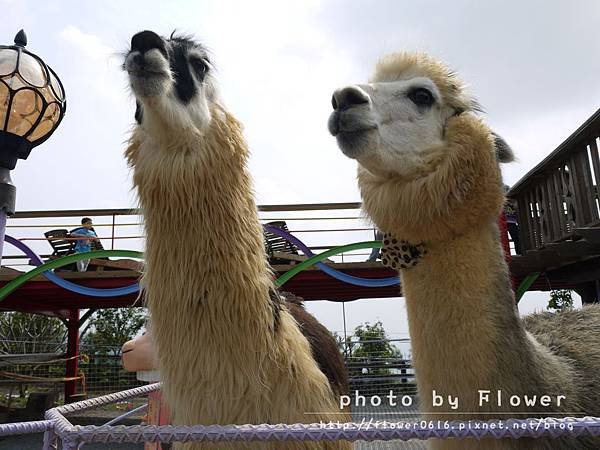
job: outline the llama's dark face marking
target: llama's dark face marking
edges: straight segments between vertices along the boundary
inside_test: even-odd
[[[169,60],[170,67],[174,78],[177,96],[182,102],[186,104],[197,94],[199,85],[204,81],[208,68],[208,59],[204,50],[187,39],[172,38],[171,53]]]
[[[188,122],[187,117],[195,126],[204,126],[209,120],[209,105],[215,95],[210,70],[210,64],[206,49],[200,44],[187,37],[173,36],[167,39],[151,31],[143,31],[132,36],[130,49],[127,53],[123,67],[128,73],[131,88],[136,98],[136,121],[142,125],[148,109],[153,109],[163,117],[176,118],[180,121]]]

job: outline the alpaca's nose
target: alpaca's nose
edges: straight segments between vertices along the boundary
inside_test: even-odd
[[[161,51],[161,53],[166,53],[165,44],[162,38],[157,34],[149,30],[145,30],[134,35],[131,40],[131,50],[140,52],[142,55],[148,51],[153,49],[157,49]]]
[[[332,105],[334,110],[342,110],[347,109],[353,106],[364,104],[369,102],[369,97],[363,90],[355,86],[351,86],[335,91],[332,97]]]

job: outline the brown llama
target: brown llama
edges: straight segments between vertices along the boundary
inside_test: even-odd
[[[341,357],[332,336],[298,305],[285,302],[275,290],[263,243],[263,234],[253,196],[250,176],[247,169],[248,149],[239,123],[224,107],[217,93],[212,65],[203,46],[187,37],[164,38],[151,31],[143,31],[133,36],[124,64],[137,104],[135,127],[126,153],[143,213],[146,237],[144,281],[146,302],[150,312],[152,333],[157,349],[164,394],[172,412],[172,420],[175,425],[269,423],[306,423],[349,419],[347,413],[338,409],[339,395],[347,389],[347,380]],[[177,448],[348,449],[348,442],[285,442],[227,443],[213,444],[189,443]]]

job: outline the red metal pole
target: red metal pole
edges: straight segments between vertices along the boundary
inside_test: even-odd
[[[498,220],[498,224],[500,233],[501,241],[504,252],[505,260],[510,269],[510,265],[512,257],[510,252],[510,248],[506,218],[504,212],[502,212]],[[512,274],[510,275],[513,291],[517,290],[515,284],[516,282],[515,277]]]
[[[65,377],[70,378],[77,377],[78,371],[78,358],[76,357],[79,353],[79,319],[80,309],[70,310],[70,317],[68,321],[68,333],[67,354],[67,358],[71,358],[66,363],[66,372]],[[65,404],[76,400],[73,397],[76,392],[77,380],[65,381]]]
[[[508,236],[508,232],[506,218],[504,212],[502,212],[499,218],[498,224],[499,226],[501,236],[501,240],[504,251],[506,262],[510,262],[511,258],[509,240]]]
[[[5,230],[7,218],[7,215],[6,210],[0,207],[0,263],[1,263],[3,252],[5,234]]]

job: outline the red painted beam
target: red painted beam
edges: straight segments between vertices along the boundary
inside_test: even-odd
[[[65,290],[48,281],[30,281],[0,302],[0,310],[30,312],[52,315],[68,319],[70,310],[74,308],[83,309],[94,308],[94,309],[139,306],[143,304],[137,293],[118,297],[88,297]],[[300,273],[287,282],[282,288],[308,300],[327,300],[339,302],[361,299],[398,297],[402,295],[398,285],[382,288],[370,288],[350,285],[337,280],[318,270],[307,270]],[[82,285],[98,288],[115,288],[136,282],[136,277],[121,277],[119,278],[104,278],[77,280]],[[382,266],[370,268],[344,269],[343,272],[355,276],[369,278],[384,278],[394,276],[395,272]],[[574,289],[573,283],[550,281],[542,275],[529,290],[548,291],[552,289]],[[516,278],[516,286],[521,282],[521,278]],[[1,281],[0,286],[4,285],[7,281]]]
[[[70,313],[70,317],[67,322],[67,334],[68,338],[67,347],[67,358],[71,358],[66,361],[66,369],[65,378],[74,378],[78,376],[79,335],[79,309],[73,309]],[[76,393],[77,380],[71,380],[65,382],[64,392],[65,396],[65,403],[70,403],[77,400],[73,398]]]
[[[27,312],[34,312],[49,313],[67,319],[69,318],[69,311],[75,307],[80,309],[97,308],[129,307],[135,304],[138,294],[136,293],[125,296],[113,297],[89,297],[66,290],[49,281],[30,281],[0,302],[0,309]],[[74,281],[79,284],[96,288],[110,288],[121,287],[135,282],[138,278],[132,277],[124,277],[122,278],[104,278],[80,280]],[[0,286],[5,284],[7,282],[0,282]]]
[[[291,279],[281,287],[281,290],[289,291],[307,300],[314,300],[347,301],[370,298],[383,298],[396,297],[400,296],[400,289],[399,285],[395,285],[387,287],[378,288],[355,286],[338,280],[331,277],[319,270],[303,271]],[[398,275],[395,271],[383,267],[379,268],[373,268],[351,269],[343,270],[344,273],[354,276],[374,279],[391,277]]]

